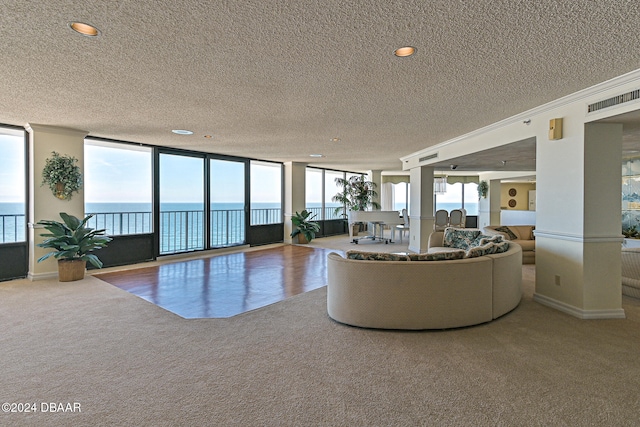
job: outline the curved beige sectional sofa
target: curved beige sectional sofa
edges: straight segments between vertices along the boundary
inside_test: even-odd
[[[514,242],[520,245],[522,249],[522,264],[535,264],[535,237],[534,233],[535,227],[528,225],[511,225],[509,226],[486,226],[483,230],[485,234],[494,235],[501,235],[505,240]],[[504,231],[497,230],[509,229],[510,234]]]
[[[455,328],[488,322],[514,309],[521,300],[522,272],[521,268],[522,251],[519,245],[511,243],[507,252],[471,258],[441,261],[387,261],[347,259],[336,253],[329,253],[328,260],[327,310],[330,317],[339,322],[350,325],[369,328],[414,330]]]
[[[640,248],[629,248],[623,247],[621,259],[622,263],[622,294],[636,298],[640,298]]]

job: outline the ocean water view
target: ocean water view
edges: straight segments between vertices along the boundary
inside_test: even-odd
[[[204,231],[205,227],[203,203],[162,203],[160,207],[160,250],[162,254],[193,250],[204,249],[205,245]],[[149,233],[153,231],[152,207],[150,203],[86,203],[86,212],[95,214],[89,223],[92,228],[105,229],[108,235],[120,235]],[[210,247],[222,247],[245,243],[245,212],[242,203],[212,203],[210,211]],[[25,240],[25,226],[24,203],[0,203],[0,243],[20,242]],[[256,225],[278,223],[282,222],[282,211],[278,203],[254,203],[251,207],[250,225]],[[332,203],[325,206],[324,219],[338,219],[342,216],[335,214],[335,209],[338,205]],[[315,220],[323,217],[321,204],[317,203],[306,207],[316,215]],[[436,208],[450,210],[459,208],[460,204],[450,203],[439,203]],[[466,204],[467,215],[477,215],[477,204]],[[396,205],[396,210],[401,211],[403,205]]]

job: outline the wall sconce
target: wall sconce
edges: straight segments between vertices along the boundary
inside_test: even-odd
[[[562,129],[563,119],[561,118],[554,118],[556,119],[551,119],[549,123],[549,139],[552,140],[558,140],[562,139]]]

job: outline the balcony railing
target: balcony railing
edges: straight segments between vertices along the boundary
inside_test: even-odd
[[[2,214],[0,217],[0,243],[4,243],[25,242],[25,214]]]
[[[251,209],[251,225],[259,225],[281,223],[282,221],[282,210],[279,208],[262,208],[258,209]]]
[[[108,213],[93,213],[94,216],[88,221],[88,226],[95,229],[106,229],[106,235],[113,235],[142,234],[152,232],[152,217],[151,212],[110,212]]]
[[[160,253],[164,254],[204,249],[204,211],[201,210],[197,211],[160,211]]]
[[[344,218],[341,213],[336,214],[335,211],[336,207],[335,206],[331,207],[324,207],[324,216],[322,215],[323,209],[322,207],[307,207],[306,210],[316,215],[313,219],[315,221],[325,220],[342,219]]]
[[[160,254],[166,254],[204,249],[204,210],[193,210],[181,211],[160,211]],[[115,212],[104,213],[98,212],[88,221],[88,226],[98,229],[106,229],[106,235],[120,235],[149,233],[153,232],[152,217],[152,212]],[[230,246],[245,243],[245,211],[241,209],[211,210],[210,215],[211,230],[210,235],[210,247],[216,247]],[[282,212],[280,208],[251,209],[251,225],[262,225],[282,222]]]
[[[221,247],[244,243],[245,233],[245,214],[243,209],[235,210],[214,210],[210,211],[211,219],[211,228],[210,245],[213,247]]]

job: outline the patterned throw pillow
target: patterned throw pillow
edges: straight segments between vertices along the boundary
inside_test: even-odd
[[[465,258],[470,258],[493,254],[506,252],[509,248],[509,242],[502,242],[496,243],[490,242],[485,244],[469,248],[470,249],[466,251]]]
[[[411,261],[435,261],[448,260],[463,259],[465,256],[465,251],[461,249],[457,250],[443,251],[431,253],[409,254],[408,256]]]
[[[481,232],[477,229],[460,229],[451,227],[445,228],[443,239],[443,247],[452,247],[461,249],[466,250],[470,247],[472,243],[477,237]]]
[[[508,229],[510,228],[506,226],[501,226],[494,229],[497,231],[505,233],[508,235],[509,240],[514,240],[518,239],[517,235],[514,234],[512,230]]]
[[[491,242],[494,243],[499,243],[503,241],[503,236],[501,235],[491,235],[479,234],[473,242],[471,243],[470,247],[479,246],[481,246]]]
[[[354,250],[350,250],[346,252],[346,259],[363,260],[390,261],[409,261],[409,256],[402,254],[385,253],[367,252]]]

